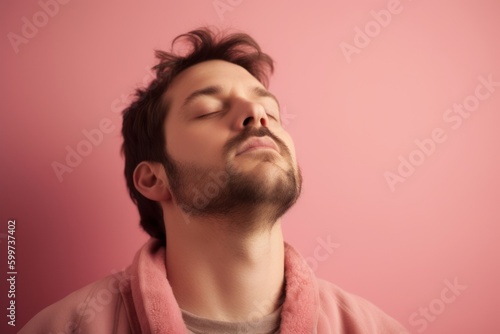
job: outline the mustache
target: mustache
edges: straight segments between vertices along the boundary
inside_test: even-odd
[[[258,128],[252,127],[244,130],[244,131],[228,141],[224,146],[224,154],[227,155],[233,147],[235,148],[245,141],[251,137],[259,137],[268,136],[273,139],[283,152],[290,156],[290,152],[288,148],[284,142],[278,137],[274,134],[266,127],[260,127]]]

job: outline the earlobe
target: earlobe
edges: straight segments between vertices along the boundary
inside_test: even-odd
[[[135,168],[133,175],[134,185],[139,192],[148,199],[156,201],[164,201],[170,199],[170,192],[163,165],[157,162],[143,161]]]

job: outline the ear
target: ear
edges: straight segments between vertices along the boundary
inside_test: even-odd
[[[139,192],[148,199],[161,202],[171,199],[171,195],[164,167],[160,162],[142,161],[135,169],[133,175],[134,185]]]

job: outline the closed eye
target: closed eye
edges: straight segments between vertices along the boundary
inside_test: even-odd
[[[268,117],[278,122],[280,122],[279,111],[275,111],[274,109],[267,109],[272,111],[268,112],[265,113],[269,116]]]
[[[196,119],[200,119],[210,117],[208,116],[212,116],[220,112],[218,111],[214,112],[212,112],[201,115],[196,117]]]
[[[267,113],[268,116],[275,120],[277,120],[277,118],[272,114]]]

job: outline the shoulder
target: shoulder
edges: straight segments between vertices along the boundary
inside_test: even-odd
[[[37,314],[21,329],[20,334],[52,333],[63,334],[90,333],[94,332],[111,333],[127,333],[126,326],[128,324],[127,317],[120,291],[120,286],[126,282],[126,275],[123,271],[105,277],[87,285],[71,293],[62,299],[46,307]],[[120,327],[120,331],[116,330]]]
[[[325,328],[324,332],[355,333],[365,333],[404,334],[409,333],[401,324],[374,305],[365,299],[345,291],[337,286],[324,280],[318,279],[320,306],[319,324]]]

